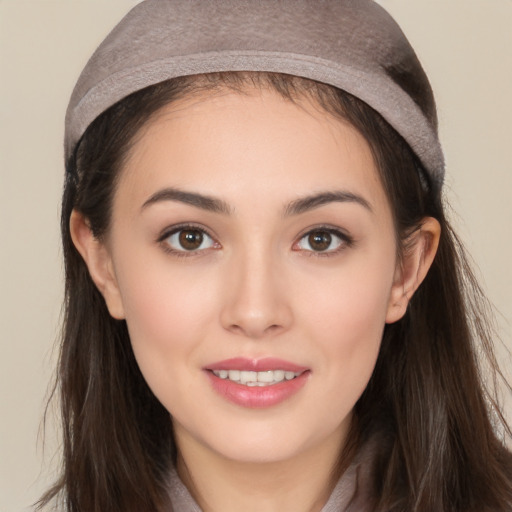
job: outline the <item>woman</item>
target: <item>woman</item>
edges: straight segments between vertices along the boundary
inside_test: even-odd
[[[64,425],[64,472],[42,503],[60,495],[66,510],[210,510],[505,511],[512,507],[512,458],[501,437],[511,433],[483,386],[476,358],[478,342],[497,373],[485,321],[483,299],[443,213],[442,190],[444,164],[437,136],[436,110],[429,83],[411,47],[392,19],[372,1],[280,2],[146,0],[127,15],[100,46],[79,78],[66,117],[66,178],[62,216],[66,280],[66,316],[59,374]]]

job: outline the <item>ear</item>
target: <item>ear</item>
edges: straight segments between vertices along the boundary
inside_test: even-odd
[[[76,248],[84,260],[88,268],[91,277],[96,286],[104,298],[108,309],[112,317],[119,319],[124,319],[124,310],[119,289],[114,271],[111,255],[105,243],[97,239],[92,232],[87,219],[80,213],[73,209],[70,219],[70,231],[72,240]]]
[[[395,272],[394,281],[391,291],[386,318],[386,323],[394,323],[403,317],[407,309],[410,300],[424,279],[434,259],[438,247],[441,230],[439,223],[435,218],[427,217],[422,220],[420,229],[414,232],[404,245],[406,245],[402,259]]]

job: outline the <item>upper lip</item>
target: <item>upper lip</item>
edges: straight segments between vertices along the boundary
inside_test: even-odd
[[[276,358],[269,357],[258,359],[253,359],[241,357],[236,357],[212,363],[205,366],[204,370],[229,370],[252,371],[260,372],[261,371],[268,371],[279,370],[290,371],[296,373],[300,373],[308,370],[308,368],[291,362]]]

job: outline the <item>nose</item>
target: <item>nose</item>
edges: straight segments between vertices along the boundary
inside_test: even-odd
[[[288,288],[286,284],[286,278],[275,261],[269,255],[242,257],[230,266],[225,296],[220,319],[223,327],[230,332],[254,339],[259,339],[285,331],[290,327],[293,321],[293,317]]]

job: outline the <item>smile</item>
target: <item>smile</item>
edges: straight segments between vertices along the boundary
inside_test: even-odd
[[[264,371],[251,371],[229,370],[224,369],[222,370],[213,370],[213,374],[219,378],[228,380],[240,384],[251,387],[264,387],[274,385],[284,381],[288,381],[294,379],[299,376],[303,372],[298,372],[286,371],[281,369]]]
[[[311,369],[286,360],[270,357],[259,359],[254,359],[238,357],[209,364],[203,369],[214,391],[226,400],[238,406],[261,409],[275,406],[289,399],[300,391],[307,383],[311,375]]]

